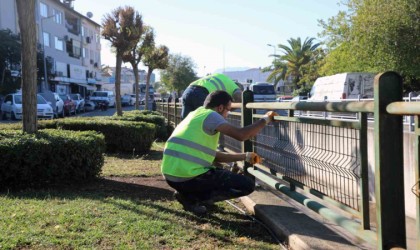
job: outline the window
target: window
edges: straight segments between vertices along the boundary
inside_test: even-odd
[[[55,37],[55,49],[62,51],[64,50],[64,44],[62,39],[57,37]]]
[[[73,40],[73,47],[72,49],[73,53],[73,57],[79,58],[80,57],[81,47],[80,49],[81,45],[80,41]]]
[[[40,15],[43,17],[48,17],[48,6],[44,3],[41,2],[40,5]]]
[[[85,34],[85,28],[83,25],[81,28],[81,34],[84,38]]]
[[[44,46],[50,47],[50,34],[46,32],[43,32],[43,42]]]
[[[97,32],[95,35],[96,43],[99,43],[100,39],[100,36]]]
[[[62,24],[63,22],[63,13],[61,11],[54,9],[53,10],[54,20],[57,24]]]

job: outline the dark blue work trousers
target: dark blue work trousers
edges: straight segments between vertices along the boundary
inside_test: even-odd
[[[183,93],[182,98],[182,107],[181,116],[183,120],[190,112],[191,112],[202,106],[206,98],[209,93],[207,89],[203,87],[199,86],[188,86]]]
[[[216,168],[217,169],[212,169],[205,173],[185,182],[178,182],[166,181],[169,185],[187,198],[193,202],[214,202],[226,200],[248,195],[254,191],[255,187],[255,179],[248,176],[237,174],[227,170]]]

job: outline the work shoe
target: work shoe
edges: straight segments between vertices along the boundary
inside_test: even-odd
[[[201,205],[196,202],[193,202],[189,200],[183,195],[180,193],[176,191],[174,193],[174,198],[180,203],[181,203],[184,209],[184,210],[189,211],[197,215],[202,215],[206,214],[207,210],[207,209],[205,206]]]

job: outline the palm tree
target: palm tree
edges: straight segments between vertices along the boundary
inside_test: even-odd
[[[27,133],[37,133],[37,98],[36,94],[37,82],[37,45],[36,36],[37,38],[36,30],[32,27],[36,27],[35,18],[35,1],[17,0],[17,9],[19,20],[19,26],[21,35],[22,49],[21,53],[22,71],[22,76],[21,80],[22,82],[23,114],[23,131]]]
[[[146,51],[153,47],[154,47],[154,33],[153,29],[149,26],[144,26],[142,34],[139,43],[129,51],[124,54],[122,58],[124,62],[128,62],[132,65],[133,71],[135,78],[135,94],[136,98],[135,103],[135,109],[138,110],[139,108],[139,82],[138,65]]]
[[[278,60],[273,60],[273,65],[269,67],[264,68],[262,72],[266,72],[271,71],[270,75],[268,76],[267,81],[269,82],[273,81],[275,90],[277,86],[277,84],[281,81],[279,80],[284,80],[286,75],[287,69],[287,65],[285,62]]]
[[[288,40],[288,45],[279,44],[278,47],[283,50],[284,55],[280,55],[279,58],[281,60],[273,60],[274,71],[270,74],[269,79],[274,80],[276,84],[281,78],[283,80],[292,76],[294,88],[297,88],[300,81],[302,77],[302,67],[310,62],[313,55],[313,53],[320,44],[320,43],[313,44],[314,38],[306,38],[302,45],[300,37],[296,39],[292,38]]]
[[[102,34],[103,37],[111,42],[111,46],[116,50],[116,68],[115,83],[117,115],[122,116],[120,83],[121,81],[121,67],[123,54],[133,49],[140,40],[143,29],[143,25],[142,16],[130,6],[123,7],[125,8],[120,7],[105,15],[102,24],[103,29]]]
[[[146,83],[145,107],[145,110],[149,109],[148,108],[149,93],[150,77],[154,69],[163,69],[167,68],[169,61],[169,51],[168,47],[162,45],[158,47],[157,48],[153,46],[146,51],[144,61],[144,65],[148,67],[148,69]]]

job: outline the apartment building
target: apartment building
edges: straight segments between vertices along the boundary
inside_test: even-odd
[[[39,92],[50,90],[61,94],[70,93],[81,93],[84,97],[88,91],[93,91],[101,88],[101,62],[100,25],[89,18],[93,15],[88,11],[86,15],[79,13],[73,9],[73,0],[37,0],[36,5],[36,19],[39,49],[45,51],[45,60],[52,65],[52,69],[47,72],[47,80],[40,83],[38,88]],[[0,29],[9,29],[15,33],[19,33],[17,13],[15,0],[0,0]]]

